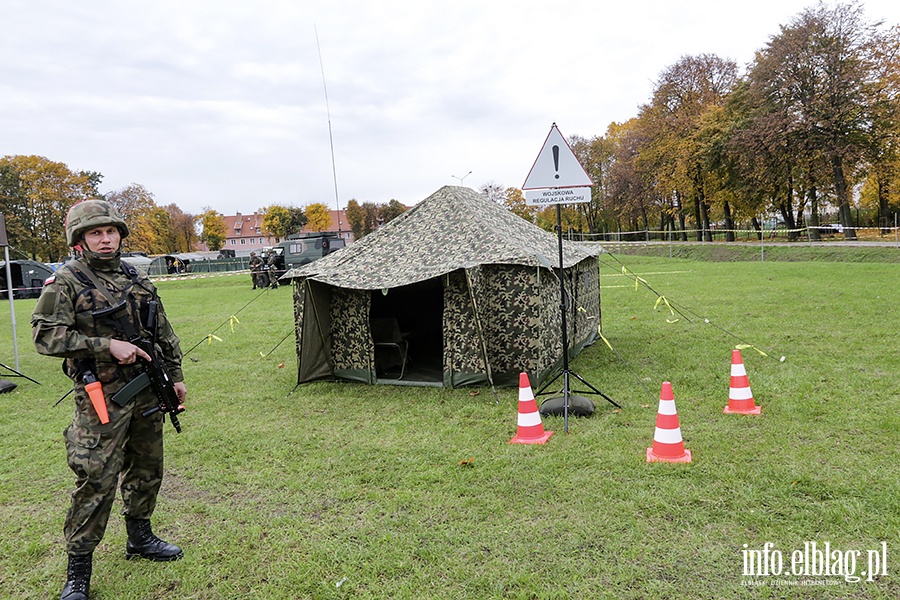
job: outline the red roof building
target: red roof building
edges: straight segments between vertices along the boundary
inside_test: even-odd
[[[239,213],[235,215],[228,215],[224,216],[226,228],[226,238],[223,249],[234,250],[236,255],[245,255],[252,251],[256,251],[268,246],[272,246],[279,241],[263,232],[262,225],[263,214],[254,212],[251,216]]]

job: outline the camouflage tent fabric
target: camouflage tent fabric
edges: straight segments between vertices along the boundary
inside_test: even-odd
[[[298,382],[326,378],[412,385],[517,385],[519,372],[528,371],[535,386],[558,370],[562,358],[558,237],[524,220],[471,189],[447,185],[399,217],[346,248],[285,274],[282,280],[293,280],[298,358]],[[569,299],[566,322],[571,356],[596,339],[600,316],[599,285],[596,256],[602,250],[565,242],[563,249],[564,279]],[[392,344],[378,339],[373,322],[396,321],[398,340]]]
[[[483,264],[510,264],[556,268],[559,263],[557,238],[469,188],[447,186],[377,230],[338,252],[289,272],[286,277],[311,277],[318,281],[341,287],[357,289],[382,289],[410,284],[450,272]],[[563,266],[569,267],[597,253],[567,243],[564,247]]]

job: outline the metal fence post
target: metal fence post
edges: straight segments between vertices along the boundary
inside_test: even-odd
[[[764,221],[761,221],[760,226],[761,236],[760,234],[761,257],[761,262],[764,262],[765,251],[764,248],[765,228]]]

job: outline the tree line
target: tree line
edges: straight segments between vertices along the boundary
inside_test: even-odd
[[[0,157],[0,213],[5,215],[9,244],[21,257],[44,262],[58,262],[69,254],[62,225],[71,206],[83,200],[104,199],[114,205],[129,226],[130,234],[123,242],[123,250],[133,252],[143,252],[151,255],[190,252],[200,241],[215,252],[223,247],[227,237],[225,217],[212,207],[204,207],[199,215],[187,213],[174,204],[158,205],[152,192],[140,184],[133,183],[124,188],[103,194],[98,190],[104,176],[97,172],[71,170],[67,165],[39,156],[16,156]],[[324,203],[312,203],[303,208],[275,203],[260,209],[263,233],[280,241],[303,230],[317,232],[329,230],[332,222],[331,211]],[[352,200],[348,202],[346,213],[348,224],[357,240],[408,209],[396,200],[382,204]]]
[[[69,254],[63,226],[69,208],[78,202],[95,199],[107,200],[121,213],[131,233],[123,242],[123,251],[143,252],[151,255],[190,252],[194,250],[198,241],[204,243],[211,251],[223,248],[227,235],[224,215],[208,206],[198,216],[185,212],[173,203],[161,206],[155,201],[154,194],[136,182],[124,188],[103,194],[99,190],[102,174],[90,171],[73,171],[67,165],[39,156],[15,155],[0,158],[0,213],[4,214],[10,247],[21,257],[44,262],[59,262]],[[312,231],[326,231],[332,222],[329,209],[323,203],[314,203],[302,208],[273,204],[261,209],[264,233],[282,240],[305,227]]]
[[[821,3],[800,12],[759,50],[742,76],[734,61],[709,54],[683,57],[660,73],[649,101],[640,107],[637,116],[623,123],[611,123],[603,136],[569,138],[570,145],[594,182],[591,203],[564,208],[564,228],[590,233],[659,229],[685,240],[694,235],[698,241],[709,241],[714,227],[725,228],[729,240],[741,223],[760,231],[762,216],[775,214],[791,233],[806,226],[815,240],[822,216],[829,213],[842,225],[846,238],[855,239],[855,225],[891,226],[900,211],[898,145],[900,122],[900,28],[866,21],[859,2],[831,6]],[[488,183],[480,191],[549,230],[555,226],[555,207],[538,212],[525,205],[520,190]]]

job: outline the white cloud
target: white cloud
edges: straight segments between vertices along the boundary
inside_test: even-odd
[[[416,202],[471,170],[464,183],[474,187],[489,181],[520,187],[553,121],[565,135],[601,136],[610,122],[628,120],[648,98],[658,74],[685,54],[714,53],[746,65],[787,20],[815,2],[761,0],[751,5],[705,0],[678,2],[638,0],[613,5],[591,1],[374,1],[294,2],[270,0],[241,3],[187,0],[177,2],[5,0],[4,36],[0,37],[0,154],[37,154],[104,175],[104,192],[140,182],[163,204],[174,202],[191,213],[212,205],[223,213],[244,212],[275,202],[303,205],[316,201],[336,205],[322,68],[327,85],[340,204],[348,200]],[[900,22],[900,4],[881,0],[868,2],[867,16]]]

